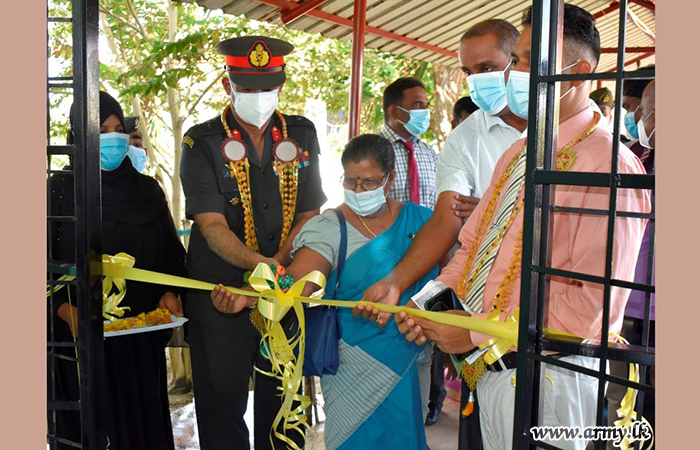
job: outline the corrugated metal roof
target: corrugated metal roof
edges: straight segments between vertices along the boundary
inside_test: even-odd
[[[505,19],[522,29],[520,23],[523,11],[532,4],[532,0],[471,0],[465,1],[443,0],[367,0],[367,21],[368,25],[454,52],[458,51],[460,37],[469,27],[481,21],[492,18]],[[179,0],[185,2],[196,3],[209,9],[220,9],[229,14],[242,15],[250,19],[283,25],[280,16],[280,6],[293,3],[280,0],[269,1],[247,0]],[[416,47],[403,42],[367,33],[365,46],[421,60],[440,64],[451,67],[459,67],[455,57]],[[352,29],[307,15],[292,22],[290,28],[302,30],[335,39],[352,40]],[[605,48],[617,48],[619,11],[615,11],[598,18],[597,26],[601,36],[601,45]],[[353,13],[353,0],[329,0],[320,6],[318,10],[351,20]],[[628,20],[627,33],[627,47],[654,47],[654,40]],[[637,4],[629,3],[630,10],[655,34],[655,12]],[[567,2],[577,5],[595,14],[609,7],[613,2],[606,0],[571,0]],[[597,72],[604,72],[616,67],[617,54],[602,54]],[[641,65],[653,64],[655,60],[653,55],[641,61]],[[631,53],[626,56],[627,61],[640,57],[639,53]]]

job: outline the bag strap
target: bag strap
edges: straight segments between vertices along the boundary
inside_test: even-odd
[[[345,218],[343,212],[338,208],[333,210],[337,216],[339,221],[341,234],[340,239],[340,244],[338,256],[338,262],[336,272],[336,290],[337,290],[343,267],[346,259],[347,249],[347,226]]]

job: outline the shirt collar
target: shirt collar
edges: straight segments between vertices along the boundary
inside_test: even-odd
[[[560,125],[559,132],[559,139],[560,143],[568,142],[576,136],[575,134],[570,137],[565,141],[566,136],[563,131],[571,127],[578,129],[578,127],[573,124],[574,119],[580,120],[579,124],[585,122],[587,128],[590,124],[590,122],[593,118],[594,112],[599,114],[602,119],[602,113],[596,103],[589,99],[589,107],[583,110],[575,116],[569,119],[564,123]],[[528,128],[526,128],[521,135],[520,139],[527,137]],[[601,124],[602,120],[597,123],[596,128],[600,127],[604,128],[606,124]],[[584,131],[582,130],[577,132],[580,133]],[[582,116],[584,118],[576,119]]]
[[[405,139],[386,123],[385,123],[383,127],[383,132],[388,135],[392,137],[392,142],[400,141],[404,142],[408,141]],[[420,140],[415,136],[411,136],[410,142],[411,141],[416,143]]]
[[[496,126],[500,126],[508,128],[514,128],[509,125],[500,117],[496,115],[490,115],[480,110],[483,114],[486,127],[489,131]]]
[[[558,140],[560,146],[564,145],[582,133],[590,127],[594,117],[594,110],[589,106],[560,125]]]

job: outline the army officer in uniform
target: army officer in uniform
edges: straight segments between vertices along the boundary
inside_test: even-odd
[[[307,220],[318,213],[326,198],[322,190],[319,168],[319,146],[315,127],[306,117],[282,115],[276,108],[285,79],[284,58],[294,49],[290,43],[257,35],[224,40],[216,46],[217,53],[225,55],[227,76],[221,81],[231,100],[221,115],[191,128],[184,137],[180,174],[186,198],[186,216],[194,221],[188,250],[188,277],[235,287],[244,286],[243,275],[261,262],[288,265],[293,238]],[[250,309],[234,314],[217,311],[212,304],[209,291],[188,291],[185,298],[185,312],[190,320],[186,338],[191,347],[195,400],[201,450],[236,450],[249,448],[249,432],[243,419],[248,399],[249,378],[253,375],[255,384],[254,439],[256,450],[271,449],[270,434],[273,421],[281,405],[277,380],[254,372],[253,366],[269,371],[271,365],[260,354],[260,336],[249,320]],[[280,450],[288,448],[282,441],[275,439],[275,449]]]

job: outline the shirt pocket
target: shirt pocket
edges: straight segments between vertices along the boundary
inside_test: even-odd
[[[219,191],[226,201],[225,212],[225,216],[230,229],[238,235],[242,228],[244,214],[241,196],[237,181],[232,178],[225,178],[223,177],[218,179]]]

